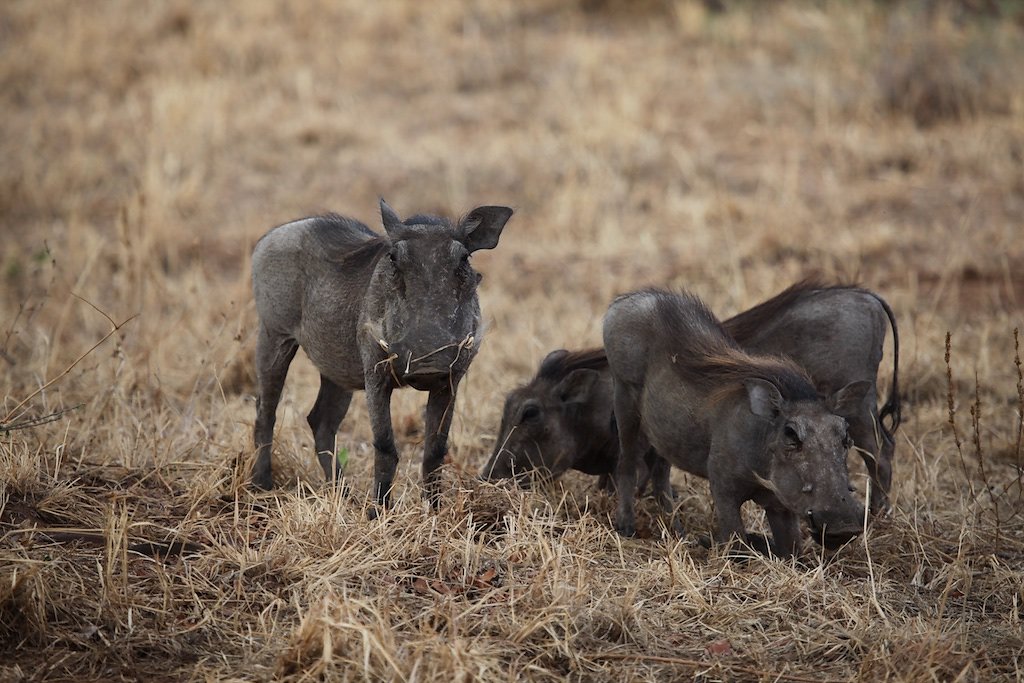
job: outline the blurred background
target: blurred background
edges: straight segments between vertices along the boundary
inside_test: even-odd
[[[527,0],[523,2],[98,2],[5,2],[0,10],[0,96],[3,102],[0,179],[0,322],[6,411],[69,365],[119,322],[137,316],[66,376],[10,416],[8,422],[78,404],[67,452],[134,464],[197,459],[218,461],[246,453],[253,410],[252,337],[254,322],[248,263],[254,241],[275,224],[330,209],[379,227],[377,200],[382,195],[403,215],[424,211],[456,216],[481,203],[511,204],[517,211],[496,250],[476,255],[489,333],[465,388],[455,429],[456,459],[471,469],[484,457],[504,392],[527,377],[547,350],[598,344],[600,317],[614,294],[649,285],[692,289],[725,318],[812,273],[873,288],[893,304],[901,324],[903,387],[909,401],[945,412],[944,334],[952,331],[955,378],[970,393],[976,371],[983,391],[1003,403],[1015,397],[1011,348],[1024,294],[1024,4],[1017,2],[702,2],[695,0]],[[279,443],[302,477],[315,477],[304,416],[316,393],[315,373],[300,360],[286,391]],[[359,402],[342,428],[344,443],[366,450],[368,425]],[[414,442],[421,396],[409,391],[396,408]]]

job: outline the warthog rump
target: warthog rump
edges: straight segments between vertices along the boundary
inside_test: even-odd
[[[437,493],[437,471],[444,459],[457,389],[478,348],[480,316],[477,288],[480,277],[468,261],[475,250],[494,248],[513,210],[500,206],[476,207],[456,224],[437,216],[417,215],[403,221],[382,199],[379,205],[386,236],[379,235],[357,220],[332,214],[307,218],[274,228],[257,243],[253,256],[253,286],[259,321],[256,356],[259,390],[254,436],[257,455],[252,477],[255,486],[268,490],[272,486],[271,453],[276,410],[290,362],[300,346],[321,374],[320,391],[307,420],[314,434],[316,454],[328,480],[342,476],[334,454],[336,432],[349,407],[353,391],[365,388],[376,450],[374,481],[376,501],[386,505],[398,460],[390,414],[391,392],[406,385],[429,393],[425,415],[424,481],[431,495]]]

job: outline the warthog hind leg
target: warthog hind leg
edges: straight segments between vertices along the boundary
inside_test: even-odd
[[[347,413],[352,397],[352,392],[342,388],[321,374],[320,389],[315,403],[307,418],[308,423],[314,434],[314,442],[318,460],[324,472],[327,483],[339,480],[343,473],[337,461],[335,450],[337,429]]]
[[[273,433],[276,420],[276,412],[290,363],[294,357],[298,347],[297,342],[293,339],[272,334],[261,325],[256,344],[256,371],[258,383],[257,414],[254,426],[254,444],[257,452],[252,474],[252,482],[255,487],[265,490],[271,489],[273,485],[271,457]]]

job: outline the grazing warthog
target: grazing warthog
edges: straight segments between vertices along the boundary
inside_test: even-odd
[[[553,351],[545,357],[535,377],[529,383],[510,392],[506,398],[498,439],[491,457],[485,465],[481,474],[484,479],[492,480],[514,477],[523,485],[529,484],[531,475],[537,472],[554,479],[570,469],[576,469],[589,474],[609,473],[609,464],[616,461],[619,447],[611,401],[611,378],[607,370],[607,358],[602,348],[573,352],[562,350]]]
[[[432,498],[436,499],[438,470],[444,458],[457,388],[477,350],[480,313],[476,287],[481,276],[469,264],[471,252],[494,248],[513,210],[498,205],[474,208],[457,225],[436,216],[416,215],[404,221],[381,199],[380,208],[386,236],[380,236],[359,221],[332,214],[303,219],[274,228],[257,243],[253,256],[253,285],[259,321],[256,362],[259,390],[254,436],[257,455],[252,477],[255,487],[272,488],[271,453],[276,410],[290,363],[300,345],[322,376],[319,393],[307,420],[313,431],[317,456],[328,481],[341,476],[334,454],[336,432],[347,411],[354,390],[365,389],[375,446],[374,486],[377,503],[386,506],[398,460],[390,413],[391,392],[406,385],[429,393],[425,414],[424,484]]]
[[[871,382],[862,405],[841,416],[848,420],[851,438],[864,460],[872,480],[871,505],[873,512],[888,507],[894,445],[893,433],[901,422],[898,386],[898,331],[891,308],[875,293],[853,286],[829,286],[807,279],[747,311],[723,322],[726,331],[748,352],[787,356],[809,372],[819,393],[828,395],[858,379]],[[487,480],[514,477],[525,483],[534,469],[554,479],[569,468],[604,477],[614,472],[618,457],[618,438],[614,425],[610,374],[603,348],[578,351],[554,350],[544,359],[535,377],[507,395],[495,449],[480,474]],[[886,404],[878,411],[876,380],[886,334],[886,319],[893,329],[893,382]]]
[[[727,332],[749,353],[788,356],[809,373],[820,394],[828,396],[850,383],[859,380],[871,383],[862,402],[839,414],[849,422],[850,436],[863,459],[871,479],[870,505],[872,512],[888,509],[895,444],[894,434],[902,421],[898,384],[899,336],[894,314],[886,301],[873,292],[854,286],[828,286],[812,279],[799,282],[772,298],[724,322]],[[877,372],[882,359],[887,325],[893,329],[893,374],[888,398],[880,412],[878,408]]]
[[[604,350],[600,348],[573,352],[562,349],[551,352],[544,359],[535,377],[528,383],[510,392],[506,398],[498,439],[493,452],[480,474],[486,480],[514,478],[522,486],[528,486],[535,476],[554,480],[570,469],[602,476],[602,486],[606,485],[618,459],[619,444],[612,407],[612,383]],[[644,489],[653,469],[662,461],[651,451],[643,464],[648,468],[639,488]]]
[[[603,336],[613,381],[613,403],[620,439],[620,456],[615,475],[619,499],[616,526],[622,535],[633,536],[635,484],[640,457],[650,447],[675,466],[708,479],[717,514],[717,540],[727,542],[735,536],[747,541],[739,510],[744,501],[753,500],[765,509],[776,555],[791,557],[800,545],[799,519],[805,518],[814,534],[830,548],[852,538],[863,529],[864,508],[852,493],[845,459],[852,444],[845,419],[834,413],[848,413],[863,401],[871,383],[862,380],[843,387],[823,401],[804,370],[786,358],[754,355],[743,351],[704,304],[693,295],[646,290],[617,297],[604,317]]]

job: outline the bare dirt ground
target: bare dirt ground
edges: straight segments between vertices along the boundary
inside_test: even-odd
[[[1024,537],[1021,352],[1014,346],[1024,300],[1024,41],[1020,3],[726,3],[722,13],[692,1],[304,2],[254,0],[242,3],[11,0],[0,5],[0,369],[0,680],[764,680],[1019,680],[1023,677]],[[885,296],[899,315],[904,422],[898,437],[893,513],[838,553],[824,552],[808,541],[799,560],[737,562],[665,533],[650,501],[641,505],[641,539],[619,539],[608,520],[614,501],[579,474],[539,492],[478,485],[473,478],[493,446],[503,394],[528,376],[548,350],[597,344],[601,317],[613,295],[650,284],[694,290],[724,318],[815,272],[834,280],[855,280]],[[475,256],[489,332],[459,396],[443,509],[432,514],[419,497],[422,394],[399,393],[393,410],[403,456],[394,511],[374,522],[365,516],[373,459],[365,403],[358,396],[338,436],[350,454],[348,499],[324,488],[305,419],[317,390],[316,373],[304,358],[294,364],[278,416],[275,493],[255,495],[246,488],[254,405],[249,255],[256,239],[276,223],[331,209],[376,225],[379,195],[401,212],[459,214],[479,204],[506,203],[517,208],[497,250]],[[684,522],[694,535],[711,530],[713,516],[705,482],[676,472]],[[884,394],[893,367],[889,351],[880,371]],[[863,492],[863,467],[851,464]]]

